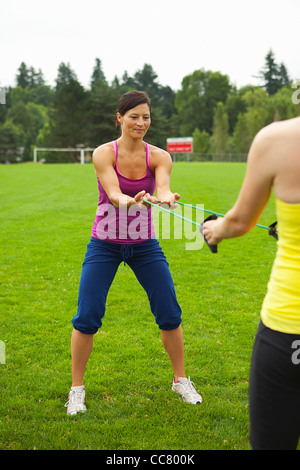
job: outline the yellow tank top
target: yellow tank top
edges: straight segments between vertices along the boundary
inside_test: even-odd
[[[276,206],[278,226],[278,246],[275,260],[273,265],[266,295],[262,307],[261,314],[261,318],[264,324],[271,329],[286,333],[300,334],[300,204],[288,204],[276,198]]]

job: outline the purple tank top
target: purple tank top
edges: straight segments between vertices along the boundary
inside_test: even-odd
[[[145,206],[141,207],[134,205],[129,208],[125,207],[115,208],[110,201],[101,184],[98,177],[99,198],[98,207],[95,220],[92,229],[92,237],[98,239],[120,244],[134,244],[143,242],[155,236],[151,207],[149,210]],[[121,174],[118,168],[118,152],[117,141],[113,142],[116,158],[115,171],[119,181],[120,188],[123,194],[133,197],[139,192],[144,190],[153,196],[155,189],[155,176],[150,168],[149,159],[149,146],[145,142],[146,150],[146,161],[147,167],[146,174],[142,177],[138,179],[131,179],[127,178]]]

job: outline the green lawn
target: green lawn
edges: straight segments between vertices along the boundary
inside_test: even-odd
[[[0,449],[50,449],[152,450],[249,449],[248,384],[250,358],[260,310],[276,248],[275,240],[265,230],[257,228],[243,238],[229,240],[220,244],[218,254],[212,255],[205,244],[201,250],[186,250],[186,239],[161,239],[161,245],[169,262],[183,316],[186,362],[186,371],[204,398],[200,407],[186,404],[171,390],[172,370],[161,343],[159,331],[151,314],[146,296],[128,266],[121,265],[109,294],[103,328],[95,337],[94,347],[85,375],[87,414],[67,417],[65,406],[71,382],[70,338],[72,330],[71,319],[76,311],[81,265],[90,236],[98,199],[96,179],[92,165],[44,165],[22,164],[0,166],[1,236],[0,293],[0,341],[5,344],[5,363],[0,365]],[[172,189],[180,193],[182,202],[203,205],[207,208],[223,213],[229,209],[237,197],[246,167],[241,163],[178,163],[173,164]],[[260,221],[267,226],[275,220],[274,202],[272,198]]]

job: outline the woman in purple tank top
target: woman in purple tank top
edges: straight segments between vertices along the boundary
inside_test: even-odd
[[[101,326],[105,311],[107,294],[121,261],[128,264],[147,293],[152,313],[161,332],[162,343],[169,356],[173,368],[174,378],[171,389],[181,395],[184,401],[198,405],[202,400],[191,381],[185,376],[183,337],[181,325],[181,309],[177,301],[173,282],[165,256],[155,236],[150,203],[145,202],[168,204],[171,208],[181,195],[170,190],[171,157],[166,151],[144,142],[144,137],[150,126],[150,101],[148,95],[139,91],[132,91],[124,94],[119,101],[116,117],[121,129],[121,137],[116,141],[103,144],[94,151],[93,159],[99,192],[98,209],[92,230],[92,234],[83,263],[79,289],[78,310],[72,321],[74,327],[71,340],[72,363],[72,385],[67,406],[70,415],[87,410],[84,403],[85,393],[83,379],[85,368],[91,352],[93,343],[93,336]]]

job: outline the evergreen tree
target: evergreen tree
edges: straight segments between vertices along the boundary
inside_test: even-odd
[[[122,94],[128,91],[136,89],[137,86],[133,78],[129,76],[127,71],[125,71],[122,77],[122,81],[121,85],[123,92],[122,90]]]
[[[260,72],[260,76],[264,81],[263,85],[269,95],[272,96],[281,88],[286,84],[290,83],[290,81],[287,70],[284,64],[282,62],[279,67],[275,60],[274,54],[271,49],[265,57],[265,64],[264,68]]]
[[[284,64],[282,63],[281,62],[279,69],[279,73],[281,84],[282,87],[291,83],[291,81],[288,74],[287,70]]]
[[[22,62],[18,70],[16,77],[17,86],[21,86],[19,87],[24,88],[34,89],[39,86],[45,84],[45,83],[41,69],[39,69],[37,73],[34,68],[32,66],[28,68],[24,62]]]
[[[29,72],[29,88],[34,89],[38,87],[38,86],[45,85],[45,83],[41,69],[40,69],[36,72],[34,68],[32,67],[30,67]]]
[[[97,80],[101,80],[106,81],[105,76],[102,70],[101,61],[99,58],[96,58],[95,62],[96,62],[94,67],[91,79],[91,87],[93,87],[93,85]]]
[[[48,147],[69,147],[81,145],[85,145],[87,138],[87,124],[88,120],[87,116],[88,108],[88,95],[78,81],[70,78],[68,82],[60,85],[54,96],[50,113],[50,122],[49,131],[46,135],[44,145]],[[60,156],[56,154],[55,159]],[[77,156],[71,157],[76,159]]]
[[[77,81],[77,78],[75,73],[71,68],[69,63],[66,64],[62,62],[59,66],[58,69],[58,75],[56,79],[56,91],[59,91],[62,87],[62,86],[71,82],[72,81]]]
[[[151,125],[146,135],[146,140],[153,145],[166,149],[167,138],[171,136],[173,131],[172,126],[172,121],[166,119],[162,114],[159,108],[151,108]]]
[[[160,100],[160,86],[157,81],[157,75],[150,64],[144,64],[143,69],[136,72],[133,78],[136,89],[143,91],[147,93],[151,99],[151,106],[156,107]]]
[[[87,133],[88,145],[92,147],[96,147],[104,143],[104,142],[112,140],[118,137],[119,133],[115,126],[116,116],[116,110],[119,94],[117,90],[109,86],[104,80],[97,80],[94,84],[89,97],[88,124]]]
[[[228,76],[217,72],[198,70],[183,78],[180,90],[175,93],[170,87],[161,85],[155,72],[150,64],[146,64],[130,78],[126,70],[120,80],[117,76],[109,86],[102,70],[100,58],[95,59],[95,65],[91,78],[91,89],[87,91],[81,86],[69,64],[64,62],[59,65],[55,89],[46,85],[41,70],[36,70],[22,62],[16,74],[17,85],[6,92],[6,105],[0,108],[0,123],[3,157],[13,159],[12,154],[21,156],[20,149],[24,148],[23,156],[31,158],[30,149],[31,145],[63,147],[86,145],[93,147],[117,137],[120,131],[114,127],[116,108],[119,97],[127,91],[136,89],[145,91],[149,94],[152,105],[151,117],[152,121],[147,137],[149,142],[166,149],[167,137],[194,136],[194,151],[208,153],[211,142],[215,153],[221,154],[229,150],[239,153],[247,153],[251,141],[259,129],[274,120],[285,119],[299,115],[300,109],[290,97],[300,95],[293,91],[286,67],[283,63],[277,65],[272,51],[268,52],[264,69],[260,72],[265,84],[261,87],[249,86],[238,90],[230,84]],[[57,153],[52,159],[57,159]]]
[[[42,105],[46,107],[49,107],[50,105],[55,92],[50,86],[41,84],[37,84],[37,85],[31,92],[32,100],[37,104]]]
[[[263,69],[261,71],[261,75],[264,80],[264,86],[267,91],[268,94],[271,95],[275,94],[278,89],[280,88],[280,84],[278,76],[279,76],[279,72],[277,64],[276,64],[273,52],[270,50],[266,56],[265,59],[265,65]]]
[[[25,88],[29,87],[30,81],[30,72],[25,63],[23,62],[22,62],[18,70],[16,77],[17,86],[21,86],[19,87]]]
[[[160,87],[159,94],[159,99],[157,105],[161,111],[163,115],[164,116],[168,119],[172,119],[170,118],[177,113],[175,106],[175,99],[176,93],[168,86],[164,86],[166,87]]]

